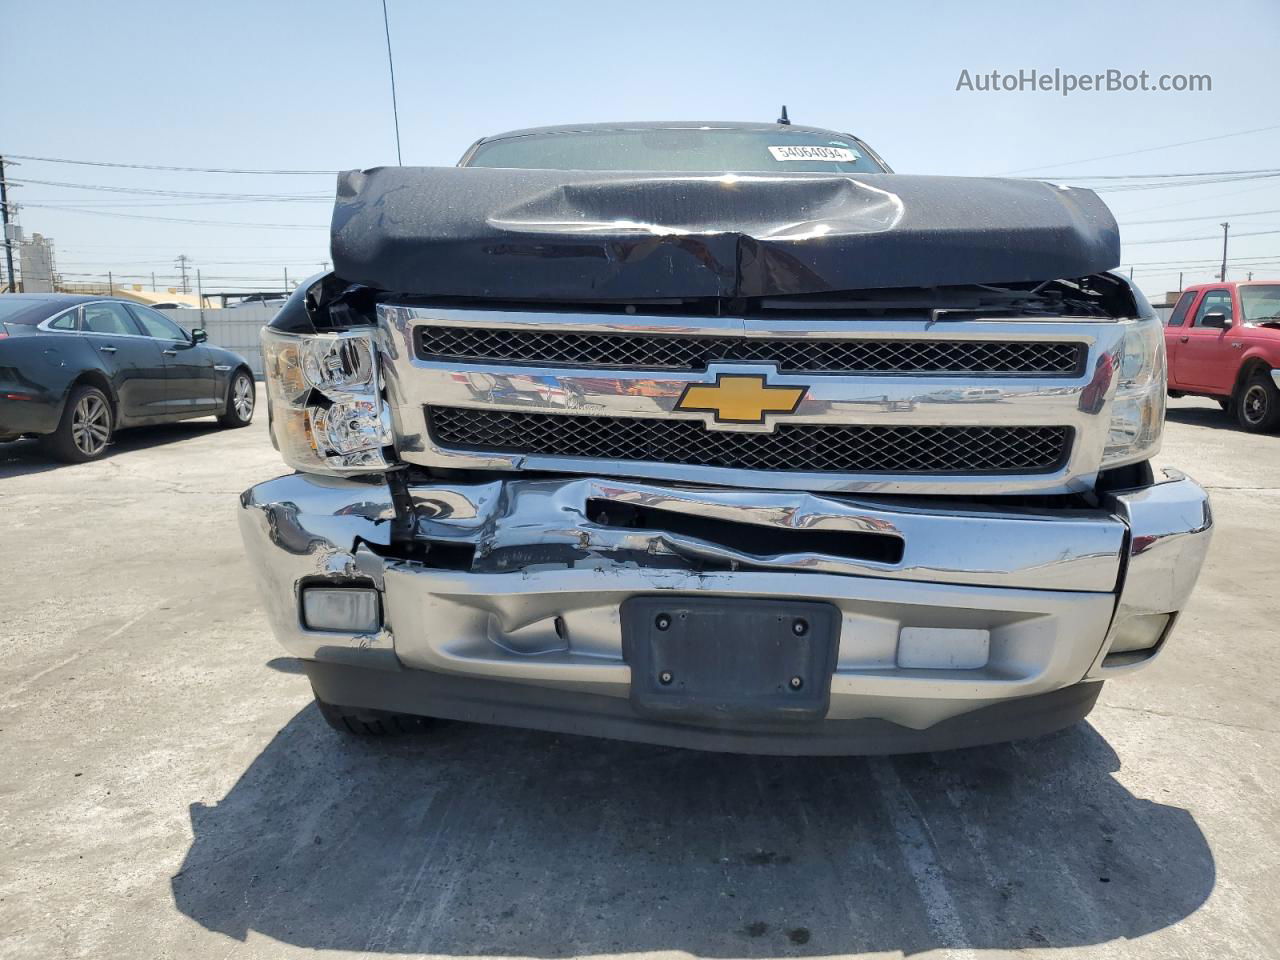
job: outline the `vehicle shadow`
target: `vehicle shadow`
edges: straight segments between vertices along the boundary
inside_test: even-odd
[[[194,419],[166,425],[130,428],[118,431],[113,438],[106,455],[106,459],[133,452],[201,437],[221,429],[216,420],[211,417],[206,419]],[[37,439],[28,439],[0,443],[0,478],[33,475],[71,466],[83,466],[63,463],[47,454]]]
[[[1215,860],[1189,812],[1136,797],[1111,776],[1120,765],[1109,745],[1087,724],[1022,744],[898,758],[786,759],[721,755],[463,724],[440,724],[428,736],[380,743],[338,737],[310,706],[292,718],[217,805],[192,804],[193,842],[171,886],[178,909],[210,930],[243,941],[251,930],[305,948],[412,954],[574,956],[677,950],[698,957],[809,956],[959,948],[1067,947],[1138,937],[1179,922],[1204,903],[1215,883]]]
[[[1166,420],[1188,425],[1209,427],[1243,432],[1233,414],[1228,413],[1215,406],[1177,406],[1169,405],[1166,410]]]

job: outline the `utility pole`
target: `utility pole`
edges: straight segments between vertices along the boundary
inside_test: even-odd
[[[286,295],[288,295],[289,289],[289,284],[288,271],[286,266],[283,270],[284,274],[284,290]]]
[[[1180,293],[1183,289],[1184,284],[1183,281],[1183,273],[1184,272],[1180,271],[1179,276],[1179,282],[1178,289]]]
[[[1129,270],[1129,279],[1131,282],[1133,278],[1134,268],[1132,265]]]
[[[202,289],[202,284],[201,271],[197,268],[197,280],[198,300],[200,312],[201,327],[203,328],[205,324],[204,307],[204,299]]]
[[[189,259],[186,254],[181,254],[176,258],[175,265],[178,266],[181,272],[182,291],[185,295],[190,292],[187,272],[188,268]]]
[[[5,175],[4,158],[0,155],[0,221],[2,221],[3,240],[5,251],[9,293],[17,292],[17,285],[9,229],[10,224],[7,194],[7,184]]]
[[[1247,275],[1247,279],[1248,281],[1252,281],[1253,273],[1253,271],[1248,271]]]
[[[1221,224],[1224,232],[1223,241],[1223,247],[1222,264],[1219,278],[1220,282],[1225,282],[1227,266],[1227,250],[1229,223],[1225,222]]]
[[[109,287],[109,296],[114,296],[114,291],[113,274],[110,270],[108,273]]]

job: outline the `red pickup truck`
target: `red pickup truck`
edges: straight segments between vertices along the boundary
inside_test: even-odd
[[[1225,411],[1234,413],[1243,429],[1253,432],[1270,432],[1280,426],[1280,281],[1211,283],[1192,286],[1183,292],[1169,318],[1165,331],[1168,365],[1169,396],[1198,395],[1217,399]]]

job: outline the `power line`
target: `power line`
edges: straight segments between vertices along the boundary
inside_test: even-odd
[[[1205,236],[1168,238],[1151,240],[1131,241],[1126,242],[1127,246],[1159,244],[1181,242],[1189,242],[1210,239],[1217,239],[1217,235],[1203,235]],[[1244,233],[1238,233],[1234,236],[1243,237],[1280,234],[1280,230],[1267,230]]]
[[[167,258],[172,244],[155,242],[139,244],[98,244],[74,242],[59,245],[61,249],[85,252],[96,250],[106,250],[114,252],[124,249],[129,250],[148,252],[155,251],[158,255],[164,251]],[[315,243],[280,244],[274,243],[262,244],[255,246],[248,244],[213,244],[201,243],[197,249],[204,250],[233,250],[245,252],[257,249],[275,251],[286,249],[291,250],[314,250]]]
[[[1280,177],[1280,170],[1273,172],[1265,172],[1246,174],[1235,176],[1190,176],[1182,178],[1157,181],[1141,180],[1131,180],[1126,182],[1099,184],[1092,187],[1097,193],[1106,193],[1159,190],[1190,186],[1202,186],[1223,183],[1233,183]]]
[[[64,206],[123,206],[127,207],[178,206],[226,206],[234,204],[269,204],[269,200],[88,200],[78,196],[75,200],[41,200],[40,204],[47,207]],[[316,200],[321,204],[328,204],[329,200]]]
[[[1059,167],[1077,165],[1107,159],[1112,159],[1189,145],[1280,129],[1280,124],[1273,125],[1190,140],[1141,148],[1136,150],[1097,156],[1088,158],[1030,167],[1012,171],[1007,171],[1005,175],[1014,174],[1034,170],[1041,170],[1047,167]]]
[[[249,260],[210,260],[202,258],[191,257],[192,262],[198,259],[204,266],[303,266],[314,263],[314,259],[306,259],[300,258],[283,260],[272,257],[265,257]],[[80,267],[112,264],[116,266],[164,266],[172,263],[172,258],[164,259],[118,260],[112,259],[67,260],[59,257],[60,266]]]
[[[317,192],[309,194],[257,194],[170,190],[164,189],[92,184],[25,178],[19,179],[11,178],[11,183],[28,185],[29,184],[105,192],[165,197],[179,199],[229,199],[280,202],[297,201],[318,201],[331,202],[332,194],[328,192]]]
[[[1201,216],[1161,219],[1141,221],[1125,221],[1126,226],[1151,225],[1184,222],[1197,220],[1214,219],[1223,214],[1210,214]],[[1280,213],[1280,209],[1230,213],[1225,216],[1240,217]]]
[[[1267,182],[1238,190],[1216,193],[1212,195],[1171,201],[1166,199],[1160,203],[1137,208],[1125,212],[1125,217],[1154,210],[1162,210],[1175,206],[1184,206],[1188,204],[1201,203],[1209,201],[1238,196],[1247,193],[1255,193],[1262,190],[1270,190],[1276,187],[1275,183]]]
[[[1111,181],[1165,179],[1201,177],[1232,177],[1250,175],[1271,175],[1280,174],[1280,168],[1263,168],[1259,169],[1209,171],[1151,174],[1103,175],[1093,175],[1073,176],[1069,178],[1074,182],[1097,180],[1104,180]]]
[[[138,169],[158,171],[210,173],[222,174],[335,176],[339,171],[334,170],[262,169],[169,166],[163,165],[85,160],[45,157],[16,154],[6,154],[14,158],[42,162],[128,169]]]
[[[1175,260],[1157,261],[1146,261],[1132,262],[1132,266],[1191,266],[1208,264],[1215,265],[1221,261],[1217,258],[1212,259]],[[1228,263],[1248,263],[1277,262],[1277,258],[1260,258],[1256,256],[1244,256],[1242,257],[1232,257],[1228,259]],[[1216,235],[1213,239],[1217,239]]]
[[[242,199],[182,201],[112,200],[77,199],[71,200],[43,199],[39,201],[40,206],[51,209],[63,206],[82,207],[86,206],[136,208],[172,208],[206,206],[219,206],[276,202],[276,200]],[[330,204],[333,200],[316,198],[313,202]]]
[[[189,224],[207,226],[229,226],[276,229],[329,229],[329,225],[309,224],[263,223],[222,220],[206,220],[190,218],[176,218],[112,212],[71,207],[56,207],[59,212],[70,212],[97,216],[145,221]],[[24,203],[23,206],[29,208],[40,208],[45,205],[38,203]]]

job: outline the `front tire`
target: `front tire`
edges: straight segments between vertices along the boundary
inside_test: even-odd
[[[230,381],[225,412],[218,419],[219,425],[229,428],[238,428],[247,426],[251,423],[256,403],[256,390],[252,375],[242,369],[236,371]]]
[[[1244,385],[1235,404],[1237,419],[1241,427],[1248,432],[1259,433],[1273,432],[1280,424],[1280,393],[1268,372],[1253,375]]]
[[[98,387],[79,385],[72,390],[57,429],[41,440],[50,456],[67,463],[82,463],[99,459],[104,455],[112,439],[114,431],[114,416],[109,398]]]
[[[316,696],[315,701],[321,715],[330,727],[343,734],[364,737],[387,737],[426,732],[431,722],[429,718],[380,710],[348,707],[330,704]]]

